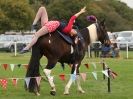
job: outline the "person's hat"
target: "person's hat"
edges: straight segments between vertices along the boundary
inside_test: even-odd
[[[93,15],[88,16],[86,17],[88,21],[95,22],[97,21],[97,18]]]

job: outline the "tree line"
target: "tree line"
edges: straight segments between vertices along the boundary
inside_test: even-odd
[[[90,24],[92,24],[86,20],[86,16],[89,15],[95,15],[98,19],[99,20],[105,19],[106,20],[106,24],[108,28],[109,31],[116,31],[129,30],[133,30],[133,9],[128,7],[125,3],[123,3],[118,0],[0,0],[0,33],[4,33],[6,31],[12,30],[21,31],[19,30],[23,31],[30,30],[32,23],[33,20],[37,11],[40,6],[45,6],[47,9],[49,17],[49,20],[63,20],[61,19],[68,21],[71,16],[77,12],[84,6],[88,7],[87,8],[87,12],[79,17],[76,21],[76,24],[80,27],[78,28],[82,28],[89,25]]]

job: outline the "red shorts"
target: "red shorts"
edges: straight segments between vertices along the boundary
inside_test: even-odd
[[[46,26],[48,30],[48,32],[53,32],[54,31],[59,27],[60,23],[59,21],[49,21],[43,26]]]

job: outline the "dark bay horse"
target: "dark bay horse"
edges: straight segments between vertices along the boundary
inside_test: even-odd
[[[56,31],[49,36],[49,34],[40,37],[36,44],[32,47],[32,53],[27,72],[26,77],[32,77],[34,78],[31,78],[28,89],[31,92],[39,93],[39,87],[35,78],[33,77],[41,76],[40,75],[39,70],[40,62],[40,58],[41,60],[42,56],[46,56],[48,62],[44,70],[43,71],[48,79],[48,81],[51,87],[51,94],[55,96],[56,92],[55,84],[54,84],[52,76],[50,75],[51,71],[55,66],[57,62],[64,63],[73,64],[71,70],[71,74],[73,74],[76,70],[76,78],[78,89],[79,92],[84,93],[86,93],[85,92],[80,85],[79,73],[79,69],[81,62],[83,59],[85,55],[85,51],[90,43],[94,42],[98,40],[99,41],[103,44],[108,41],[110,42],[106,29],[104,20],[96,23],[94,23],[87,27],[81,30],[80,31],[80,32],[82,36],[82,40],[79,41],[78,45],[78,54],[73,54],[72,50],[72,46],[65,41],[64,40]],[[71,76],[65,88],[64,94],[69,94],[69,90],[72,83],[73,82]],[[74,59],[71,57],[76,55],[76,56]],[[52,42],[50,43],[49,44],[49,39]],[[82,41],[82,44],[81,42]]]

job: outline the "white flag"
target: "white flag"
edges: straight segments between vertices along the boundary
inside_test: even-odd
[[[14,64],[10,64],[11,69],[13,72],[14,69],[15,64],[14,66]]]
[[[81,76],[84,82],[86,81],[86,73],[80,73]]]
[[[109,77],[108,72],[108,70],[103,70],[102,73],[108,77]]]
[[[30,81],[30,77],[26,77],[25,80],[27,87],[28,89]]]
[[[97,73],[96,72],[92,72],[93,75],[96,80],[97,80]]]
[[[93,61],[92,65],[94,66],[94,69],[96,69],[96,65]]]

